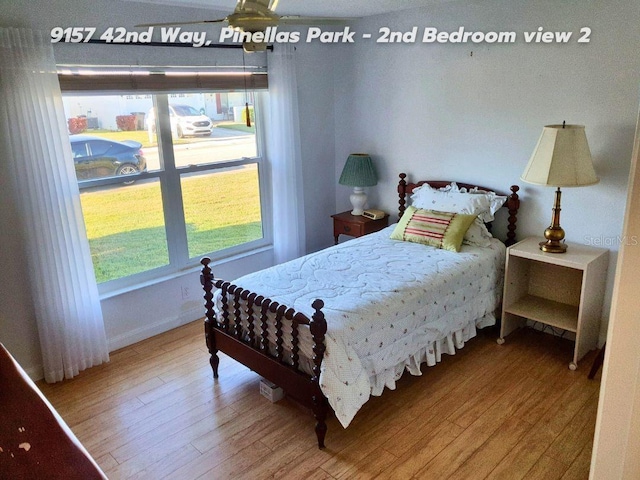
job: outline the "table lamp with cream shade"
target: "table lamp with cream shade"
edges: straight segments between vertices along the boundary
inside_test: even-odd
[[[344,166],[339,180],[339,184],[344,185],[353,186],[355,191],[350,195],[350,199],[353,209],[350,213],[355,216],[362,216],[367,197],[364,191],[364,187],[373,186],[377,185],[377,175],[371,158],[368,154],[362,153],[350,154]]]
[[[545,126],[534,151],[521,177],[523,181],[533,184],[557,187],[554,204],[551,225],[544,231],[545,242],[540,242],[540,250],[551,253],[564,253],[567,249],[567,245],[563,241],[565,234],[564,230],[560,227],[560,213],[561,187],[576,187],[596,184],[599,180],[595,172],[585,132],[585,127],[581,125],[567,125],[563,121],[563,125],[549,125]]]

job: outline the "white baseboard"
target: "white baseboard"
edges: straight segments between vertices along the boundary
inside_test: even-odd
[[[151,337],[181,326],[199,319],[203,317],[203,308],[199,306],[182,312],[179,317],[168,319],[161,323],[155,323],[147,326],[141,327],[117,336],[108,339],[108,344],[110,352],[120,349]]]
[[[180,316],[176,318],[167,320],[161,323],[151,325],[136,329],[121,335],[108,339],[108,344],[109,352],[111,352],[165,332],[172,329],[197,320],[203,317],[203,308],[200,306],[182,312]],[[44,379],[44,373],[42,365],[35,365],[24,369],[28,376],[35,382]]]

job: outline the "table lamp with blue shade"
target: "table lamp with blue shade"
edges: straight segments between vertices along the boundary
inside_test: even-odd
[[[355,191],[350,195],[350,199],[353,209],[350,214],[357,216],[362,216],[367,197],[364,191],[364,187],[373,186],[377,185],[377,175],[371,158],[368,154],[358,153],[349,155],[341,174],[339,181],[341,185],[353,186]]]

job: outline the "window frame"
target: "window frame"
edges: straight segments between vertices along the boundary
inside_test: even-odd
[[[200,268],[200,257],[207,256],[215,264],[257,253],[273,247],[272,217],[271,177],[265,154],[264,102],[266,95],[260,91],[253,92],[256,121],[255,128],[256,156],[181,167],[176,167],[175,162],[169,110],[169,95],[177,93],[195,93],[177,89],[166,92],[149,92],[153,99],[153,106],[156,112],[156,126],[160,163],[160,170],[143,172],[131,175],[131,180],[156,179],[160,185],[168,259],[168,264],[98,284],[98,288],[101,298],[106,298],[164,281],[171,278],[175,278]],[[262,238],[216,251],[205,253],[193,258],[189,257],[188,244],[181,183],[182,176],[192,173],[211,172],[244,165],[256,165],[259,185],[262,231]],[[107,177],[77,181],[80,192],[89,188],[118,184],[122,184],[122,177]],[[130,91],[112,92],[93,91],[94,95],[128,95]],[[73,95],[80,92],[67,92],[63,91],[63,95]]]

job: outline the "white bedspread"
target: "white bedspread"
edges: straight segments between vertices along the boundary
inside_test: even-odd
[[[465,246],[457,253],[390,239],[393,225],[377,233],[364,236],[298,259],[242,277],[232,282],[312,317],[311,303],[318,297],[325,302],[324,312],[328,326],[326,349],[320,377],[321,388],[345,428],[371,395],[380,395],[385,387],[392,389],[406,368],[412,375],[420,375],[420,363],[434,365],[444,353],[452,354],[476,333],[476,328],[495,324],[494,312],[500,302],[504,269],[505,246],[495,238],[489,248]],[[310,344],[302,344],[301,353],[311,358]]]

